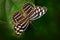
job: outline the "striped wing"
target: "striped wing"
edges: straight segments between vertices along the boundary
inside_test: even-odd
[[[45,14],[47,10],[46,7],[42,7],[38,6],[34,7],[32,4],[28,3],[24,5],[23,8],[24,13],[28,15],[26,16],[31,20],[35,20],[41,17]]]
[[[29,23],[28,19],[23,16],[20,12],[16,12],[13,16],[14,24],[14,29],[16,34],[20,34],[26,30],[29,24]]]
[[[23,13],[20,13],[19,11],[17,12],[13,15],[13,20],[15,23],[20,22],[25,18],[22,14]]]
[[[27,16],[28,17],[32,14],[34,7],[31,3],[28,3],[23,6],[23,10],[24,12]]]
[[[35,20],[41,17],[45,14],[47,10],[46,7],[44,7],[36,6],[34,9],[34,10],[30,17],[30,20]]]
[[[27,20],[25,20],[21,23],[16,23],[14,27],[15,33],[18,35],[24,32],[27,28],[29,24],[29,21]]]

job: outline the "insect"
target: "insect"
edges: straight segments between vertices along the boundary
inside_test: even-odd
[[[18,35],[24,32],[27,28],[30,22],[31,21],[35,20],[41,17],[47,12],[47,8],[46,7],[34,6],[30,3],[28,3],[24,5],[22,9],[23,9],[23,13],[22,13],[18,11],[14,14],[12,18],[13,18],[14,24],[14,29],[16,34]]]

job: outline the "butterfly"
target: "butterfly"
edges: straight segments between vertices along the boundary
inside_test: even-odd
[[[16,34],[19,35],[20,34],[21,35],[27,28],[31,20],[32,21],[40,18],[47,12],[47,8],[45,7],[38,6],[34,6],[30,3],[26,3],[22,8],[23,9],[23,13],[22,13],[18,11],[14,14],[12,18],[14,22],[14,29]]]

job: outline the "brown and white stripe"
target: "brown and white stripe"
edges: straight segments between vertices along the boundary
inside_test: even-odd
[[[20,22],[25,18],[22,14],[23,13],[20,13],[19,11],[17,12],[13,15],[13,19],[15,23]]]
[[[19,24],[14,26],[15,32],[17,35],[18,35],[24,32],[27,28],[29,24],[29,21],[26,20],[21,23],[23,24],[17,23]]]
[[[32,4],[28,3],[24,5],[23,8],[24,13],[29,16],[31,12],[32,14],[34,7]]]
[[[14,24],[14,29],[16,34],[20,34],[27,29],[28,25],[29,25],[29,21],[28,18],[26,18],[21,14],[18,12],[17,12],[13,15],[13,19],[15,23]]]
[[[27,28],[29,24],[30,21],[29,20],[33,21],[34,20],[38,19],[38,18],[42,17],[46,12],[47,10],[46,7],[40,7],[40,6],[37,6],[35,7],[32,4],[28,3],[23,6],[23,11],[25,12],[22,14],[22,13],[20,13],[19,11],[14,14],[13,16],[13,20],[14,20],[14,29],[16,34],[18,34],[18,35],[24,32]],[[25,13],[25,14],[24,13]],[[24,14],[24,15],[23,14]],[[25,14],[26,14],[26,15]],[[24,16],[25,15],[25,16]],[[26,17],[25,17],[26,16]]]
[[[37,19],[43,16],[47,10],[46,7],[44,7],[36,6],[34,9],[34,11],[30,17],[30,21],[31,19],[32,21]]]

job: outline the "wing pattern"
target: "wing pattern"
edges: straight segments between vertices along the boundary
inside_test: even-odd
[[[47,10],[46,7],[44,7],[36,6],[34,10],[34,11],[30,17],[30,20],[35,20],[43,16]]]
[[[41,17],[46,13],[47,9],[46,7],[34,6],[32,4],[28,3],[24,5],[23,8],[23,13],[20,13],[19,11],[14,14],[13,17],[14,25],[14,29],[16,34],[20,34],[24,32],[27,28],[28,26],[30,21],[28,20],[31,20],[32,21],[37,19]]]
[[[29,20],[23,16],[20,12],[16,12],[13,16],[14,24],[14,29],[16,34],[20,34],[24,31],[25,31],[29,24]]]

